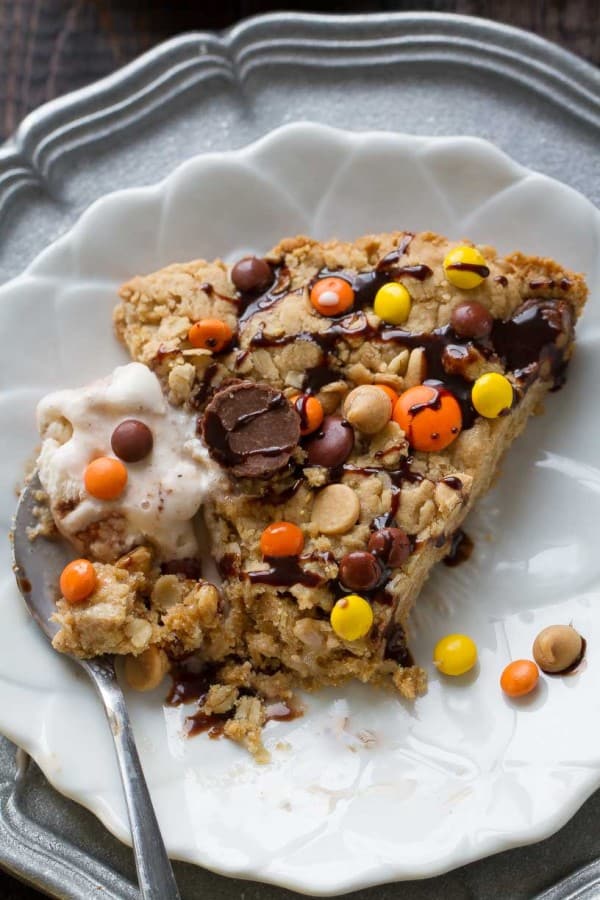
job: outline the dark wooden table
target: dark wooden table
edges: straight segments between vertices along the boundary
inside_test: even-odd
[[[0,138],[7,137],[30,110],[53,97],[82,86],[114,70],[162,40],[184,31],[224,28],[247,16],[287,7],[285,0],[274,3],[245,0],[202,0],[198,3],[156,2],[152,0],[0,0]],[[345,13],[349,12],[422,10],[460,13],[487,17],[521,27],[554,41],[600,66],[600,0],[434,0],[427,2],[380,0],[323,3],[317,2],[291,4],[293,10]],[[0,872],[0,900],[33,900],[43,895]]]

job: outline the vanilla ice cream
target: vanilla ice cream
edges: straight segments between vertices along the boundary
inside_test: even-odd
[[[194,525],[194,518],[207,495],[218,488],[219,469],[210,458],[202,441],[195,433],[195,418],[185,411],[172,407],[163,396],[158,378],[142,363],[132,363],[116,369],[111,375],[83,388],[55,392],[42,399],[37,408],[38,427],[43,440],[38,462],[40,480],[48,495],[52,514],[60,531],[81,552],[92,550],[95,558],[111,560],[142,542],[151,542],[162,560],[196,556],[199,550]],[[86,466],[98,456],[115,456],[111,446],[111,435],[120,422],[132,418],[144,423],[152,431],[153,447],[145,459],[127,464],[128,480],[124,492],[116,500],[106,501],[91,497],[83,485]]]

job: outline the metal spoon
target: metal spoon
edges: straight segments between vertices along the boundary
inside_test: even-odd
[[[180,900],[172,868],[162,839],[136,747],[124,697],[116,677],[113,656],[105,656],[84,660],[73,657],[85,670],[93,682],[103,702],[114,741],[130,824],[139,888],[143,900]],[[59,629],[50,617],[55,610],[56,590],[60,574],[66,563],[73,557],[66,542],[41,538],[30,541],[29,530],[39,523],[33,511],[38,504],[35,493],[42,488],[36,475],[22,494],[17,509],[13,539],[13,564],[18,585],[29,611],[50,642]]]

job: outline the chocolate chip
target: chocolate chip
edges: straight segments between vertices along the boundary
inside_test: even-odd
[[[129,463],[137,462],[145,458],[151,451],[153,447],[153,434],[149,427],[141,421],[133,419],[127,419],[120,423],[113,432],[111,438],[111,446],[116,456]]]
[[[411,552],[411,545],[409,537],[401,528],[389,527],[373,532],[371,535],[368,544],[368,550],[376,556],[380,558],[384,563],[392,567],[399,567],[405,562]]]
[[[232,267],[231,278],[236,288],[243,293],[257,293],[265,290],[273,283],[274,277],[273,272],[266,260],[252,256],[241,259]]]
[[[492,315],[487,308],[477,301],[465,301],[457,306],[453,311],[451,317],[451,325],[456,334],[464,338],[470,338],[479,339],[488,337],[492,330],[494,322]]]
[[[300,425],[299,418],[281,392],[265,384],[243,381],[217,392],[207,407],[201,423],[201,430],[211,455],[238,477],[266,477],[285,467],[300,437]]]
[[[304,444],[307,455],[307,465],[316,465],[333,468],[342,464],[347,460],[354,446],[354,432],[350,423],[338,416],[326,416],[319,430],[309,437]]]
[[[339,579],[342,585],[351,590],[370,590],[376,587],[382,575],[381,565],[373,554],[363,551],[357,551],[346,554],[341,560],[339,566]]]
[[[166,575],[174,574],[175,575],[182,575],[184,578],[197,581],[201,578],[201,565],[199,561],[192,557],[186,557],[184,558],[171,560],[161,563],[160,568],[161,574]]]

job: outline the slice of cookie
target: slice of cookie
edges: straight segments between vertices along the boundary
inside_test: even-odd
[[[574,325],[588,294],[583,278],[550,260],[518,254],[500,259],[492,248],[452,242],[434,234],[401,232],[363,237],[353,243],[320,243],[301,236],[283,241],[263,259],[244,258],[231,269],[220,262],[176,265],[124,285],[115,318],[116,330],[134,357],[155,369],[171,401],[193,411],[210,453],[228,476],[228,488],[209,498],[204,508],[228,603],[239,611],[246,654],[254,672],[284,671],[308,687],[349,679],[392,684],[406,697],[413,697],[424,688],[424,672],[413,664],[406,642],[407,617],[432,566],[447,553],[453,536],[478,497],[490,487],[502,456],[549,391],[562,384],[574,337]]]

